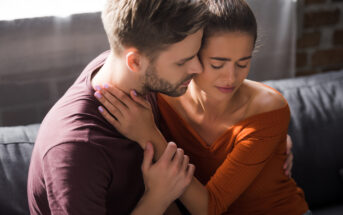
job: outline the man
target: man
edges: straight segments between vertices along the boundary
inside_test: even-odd
[[[190,181],[193,169],[180,157],[176,156],[176,145],[170,145],[170,150],[165,156],[165,162],[182,163],[183,169],[178,175],[183,184],[177,183],[167,191],[163,184],[153,192],[145,191],[141,168],[143,152],[138,144],[128,139],[114,129],[100,114],[96,109],[100,105],[93,95],[96,88],[107,83],[115,85],[126,93],[133,89],[142,94],[147,94],[151,91],[161,92],[171,96],[183,95],[187,88],[187,84],[194,74],[202,70],[196,54],[200,48],[203,27],[206,19],[206,8],[200,0],[108,0],[102,15],[103,24],[108,37],[111,49],[98,57],[89,64],[66,93],[51,109],[42,123],[32,155],[28,180],[28,199],[31,214],[148,214],[161,214]],[[142,170],[148,176],[156,174],[158,168],[163,169],[159,163],[151,164],[152,155],[147,153]],[[175,192],[174,199],[163,199],[163,192]],[[160,177],[145,177],[145,185],[154,184],[154,178],[164,178]]]

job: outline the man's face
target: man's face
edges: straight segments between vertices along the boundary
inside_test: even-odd
[[[162,51],[157,57],[154,62],[155,63],[150,64],[146,70],[144,84],[144,91],[150,91],[159,92],[165,94],[169,96],[180,96],[186,92],[189,83],[193,77],[193,76],[202,72],[202,67],[200,63],[197,55],[201,45],[201,41],[203,33],[203,30],[200,30],[195,33],[186,37],[185,39],[177,43],[170,45],[167,50]]]

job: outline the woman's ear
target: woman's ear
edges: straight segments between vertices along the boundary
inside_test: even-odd
[[[142,64],[142,57],[140,53],[139,53],[137,49],[130,48],[132,49],[128,49],[126,53],[126,64],[130,71],[137,72],[141,70]]]

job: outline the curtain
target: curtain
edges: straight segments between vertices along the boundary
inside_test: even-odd
[[[252,61],[251,71],[248,78],[253,80],[260,81],[274,79],[289,78],[295,76],[295,64],[296,42],[296,18],[297,20],[296,11],[296,0],[246,0],[251,7],[256,17],[258,26],[258,41]]]

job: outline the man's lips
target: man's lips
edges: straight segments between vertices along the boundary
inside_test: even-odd
[[[216,88],[220,91],[224,93],[229,93],[234,91],[235,87],[226,87],[216,86]]]
[[[182,86],[188,86],[192,79],[188,80],[182,83]]]

